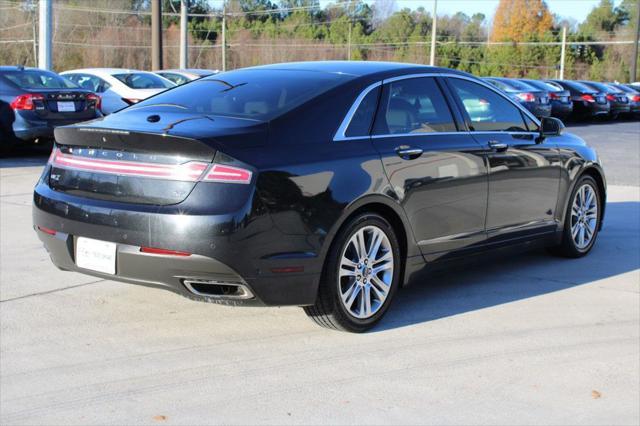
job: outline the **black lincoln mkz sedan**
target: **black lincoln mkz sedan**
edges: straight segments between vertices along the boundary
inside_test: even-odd
[[[105,118],[55,129],[56,146],[34,192],[33,225],[57,267],[105,278],[168,289],[197,300],[231,304],[268,305],[299,305],[321,326],[359,332],[370,328],[384,315],[396,291],[420,272],[497,247],[546,244],[555,253],[571,257],[585,256],[593,246],[602,223],[605,204],[605,177],[595,152],[576,136],[563,132],[562,122],[551,117],[539,121],[504,93],[470,75],[446,69],[406,64],[362,62],[320,62],[281,64],[229,71],[169,90]]]

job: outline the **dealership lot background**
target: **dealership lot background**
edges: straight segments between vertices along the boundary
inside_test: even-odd
[[[232,308],[189,301],[172,293],[57,271],[31,228],[31,193],[47,157],[26,152],[0,161],[0,424],[206,424],[304,424],[352,423],[433,424],[639,424],[640,415],[640,123],[631,121],[573,125],[567,130],[578,134],[599,151],[607,173],[609,192],[605,226],[591,255],[577,260],[557,259],[539,251],[513,257],[499,257],[493,262],[434,277],[400,292],[384,322],[371,333],[360,335],[333,332],[316,327],[299,308]]]

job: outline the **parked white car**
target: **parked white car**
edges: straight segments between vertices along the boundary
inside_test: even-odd
[[[150,72],[136,70],[112,68],[90,68],[65,71],[59,74],[82,87],[90,90],[100,95],[102,99],[102,113],[108,114],[129,106],[176,85],[167,79]]]

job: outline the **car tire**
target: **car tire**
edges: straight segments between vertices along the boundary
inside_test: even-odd
[[[572,258],[578,258],[587,255],[595,244],[599,232],[602,210],[602,195],[596,182],[591,176],[585,175],[579,179],[572,192],[567,206],[562,234],[562,240],[560,245],[552,248],[551,252],[556,255]]]
[[[380,215],[373,213],[364,213],[353,218],[339,231],[327,255],[315,305],[304,307],[305,313],[320,326],[336,330],[361,333],[370,329],[381,319],[387,310],[398,288],[401,274],[402,260],[398,240],[392,226]]]

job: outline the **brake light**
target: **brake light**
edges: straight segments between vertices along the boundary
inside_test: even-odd
[[[632,101],[635,102],[640,102],[640,95],[633,95],[631,98]]]
[[[167,255],[178,256],[182,256],[186,257],[191,255],[191,253],[185,252],[166,249],[150,247],[140,247],[140,252],[152,254]]]
[[[532,93],[519,93],[516,95],[521,101],[526,102],[534,102],[535,100],[535,95]]]
[[[35,105],[34,101],[44,101],[44,96],[39,94],[23,94],[18,96],[10,103],[10,107],[14,110],[35,110]]]
[[[549,92],[549,98],[552,99],[560,99],[560,96],[553,92]]]
[[[615,101],[616,99],[614,95],[612,94],[607,94],[606,97],[607,100],[611,101]]]
[[[37,228],[42,232],[49,235],[55,236],[57,232],[58,231],[56,231],[52,229],[41,226],[38,225]]]
[[[132,105],[137,103],[141,101],[143,99],[131,98],[120,98],[129,105]]]
[[[147,163],[116,160],[107,160],[89,157],[78,156],[62,153],[57,147],[52,155],[52,165],[56,167],[118,175],[142,177],[166,179],[167,180],[186,181],[197,182],[209,165],[208,163],[194,161],[181,164],[169,164]]]
[[[89,101],[93,101],[96,109],[100,111],[101,111],[101,97],[95,94],[91,93],[86,96],[86,100]]]
[[[581,99],[587,102],[595,102],[595,100],[593,96],[589,94],[583,94],[582,96],[581,94]]]
[[[75,155],[64,153],[59,148],[54,148],[50,157],[49,162],[52,166],[60,168],[126,176],[153,178],[168,180],[196,182],[200,181],[211,182],[250,184],[253,172],[239,167],[195,161],[178,164],[165,164],[129,161],[123,160],[109,160],[98,158]]]
[[[218,164],[214,164],[204,178],[203,181],[233,183],[248,184],[251,182],[252,172],[248,170],[236,167]]]

